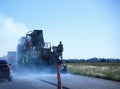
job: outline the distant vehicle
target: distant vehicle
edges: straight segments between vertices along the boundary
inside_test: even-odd
[[[0,60],[0,79],[4,79],[10,81],[12,81],[11,71],[10,67],[10,63],[9,65],[6,60]]]

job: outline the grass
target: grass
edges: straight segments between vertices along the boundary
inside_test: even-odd
[[[113,80],[120,81],[120,63],[108,63],[104,62],[106,63],[66,63],[68,66],[68,71],[75,74],[84,75],[95,77],[103,78]]]

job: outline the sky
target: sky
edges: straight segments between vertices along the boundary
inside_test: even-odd
[[[18,42],[18,39],[23,36],[29,31],[31,31],[35,29],[41,29],[43,30],[44,40],[47,42],[51,42],[52,45],[58,45],[59,41],[62,41],[64,47],[63,58],[85,58],[85,59],[94,57],[103,58],[120,58],[120,26],[120,1],[118,0],[0,0],[0,56],[7,55],[7,51],[16,51],[16,47]]]

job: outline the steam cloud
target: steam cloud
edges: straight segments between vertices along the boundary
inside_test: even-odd
[[[4,15],[0,15],[0,56],[6,55],[7,53],[7,51],[16,51],[16,48],[18,41],[19,38],[25,35],[25,33],[29,31],[29,30],[25,25],[25,24],[17,22],[15,22],[12,18],[3,16]]]

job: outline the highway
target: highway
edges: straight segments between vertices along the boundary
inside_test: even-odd
[[[33,74],[19,75],[15,74],[14,73],[12,82],[9,82],[5,80],[0,80],[0,89],[57,89],[57,81],[56,76],[54,73],[53,75],[49,74]],[[62,83],[62,89],[120,89],[120,82],[113,81],[102,79],[95,78],[84,76],[75,75],[71,74],[63,74],[61,75]]]

